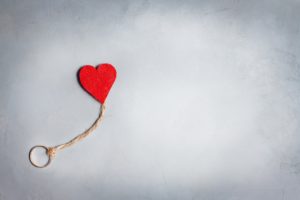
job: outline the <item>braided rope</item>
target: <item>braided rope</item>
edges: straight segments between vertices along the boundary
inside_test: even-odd
[[[50,158],[53,158],[56,154],[58,150],[61,150],[65,148],[69,147],[82,140],[93,132],[100,124],[103,118],[105,110],[105,106],[104,103],[101,107],[100,113],[98,117],[91,127],[89,128],[85,131],[79,135],[75,137],[69,141],[65,143],[52,147],[48,147],[47,149],[47,153]]]

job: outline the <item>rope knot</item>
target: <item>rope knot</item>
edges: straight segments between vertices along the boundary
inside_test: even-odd
[[[47,153],[49,156],[50,157],[54,157],[56,154],[56,148],[52,147],[49,147]]]

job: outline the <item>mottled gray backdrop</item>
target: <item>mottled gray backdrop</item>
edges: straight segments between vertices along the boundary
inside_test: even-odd
[[[27,1],[0,0],[0,200],[77,199],[130,200],[158,199],[179,200],[296,200],[300,198],[300,62],[300,2],[296,0],[261,0],[145,1],[124,0],[112,1],[31,0]],[[80,88],[76,75],[78,68],[85,64],[97,65],[104,62],[115,64],[119,75],[107,100],[107,111],[103,123],[94,134],[75,146],[59,153],[50,167],[42,170],[32,167],[28,160],[28,150],[35,144],[55,145],[64,142],[85,130],[97,117],[100,105]]]

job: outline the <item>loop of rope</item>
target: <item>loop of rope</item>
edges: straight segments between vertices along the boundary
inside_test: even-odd
[[[87,130],[75,137],[69,141],[65,143],[55,146],[51,147],[47,147],[40,145],[35,146],[30,150],[29,154],[29,158],[32,165],[39,168],[43,168],[49,165],[51,161],[55,156],[57,152],[58,151],[71,146],[78,142],[82,140],[93,132],[100,124],[103,118],[105,110],[105,106],[103,103],[101,106],[100,113],[98,117],[91,127],[87,129]],[[41,166],[34,163],[31,157],[32,152],[36,147],[40,147],[45,148],[49,159],[47,163],[46,164]]]

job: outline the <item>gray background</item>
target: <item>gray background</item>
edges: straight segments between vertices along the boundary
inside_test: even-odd
[[[300,195],[300,139],[299,135],[300,65],[298,56],[300,52],[300,2],[290,0],[284,1],[243,0],[203,1],[46,1],[34,0],[24,1],[0,0],[0,126],[0,199],[113,199],[244,200],[297,200]],[[66,141],[89,127],[99,113],[99,104],[80,88],[75,73],[84,64],[96,65],[104,62],[114,63],[118,72],[118,78],[107,99],[107,112],[103,122],[94,134],[79,144],[60,153],[49,168],[41,170],[31,166],[28,160],[28,150],[35,144],[55,145]]]

